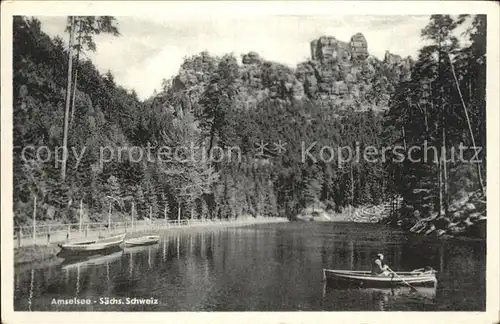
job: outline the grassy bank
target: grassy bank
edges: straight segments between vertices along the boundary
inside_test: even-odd
[[[255,218],[249,218],[230,221],[211,222],[183,225],[176,227],[160,228],[162,227],[150,228],[146,228],[141,231],[128,233],[127,238],[133,238],[145,235],[159,235],[161,236],[167,234],[195,233],[206,230],[212,230],[231,227],[237,227],[251,225],[255,224],[270,223],[288,222],[288,220],[284,218],[270,218],[259,217]],[[55,242],[47,245],[33,245],[14,248],[14,265],[19,266],[23,264],[38,262],[48,263],[59,260],[56,256],[60,249]],[[97,232],[92,235],[97,236]]]

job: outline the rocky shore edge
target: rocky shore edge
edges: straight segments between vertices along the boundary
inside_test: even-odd
[[[412,233],[431,236],[447,238],[454,237],[482,239],[486,239],[486,196],[480,191],[476,191],[471,193],[463,194],[461,198],[453,201],[449,206],[447,216],[442,213],[434,212],[429,216],[421,219],[417,216],[421,213],[417,210],[413,211],[413,217],[396,220],[392,218],[382,221],[387,224],[395,225]]]
[[[369,223],[377,223],[391,225],[402,229],[414,234],[444,238],[449,238],[453,237],[458,238],[486,239],[486,197],[480,190],[468,193],[464,193],[459,199],[455,199],[449,206],[447,215],[441,214],[434,212],[426,218],[418,217],[422,214],[417,210],[412,210],[411,214],[406,217],[400,218],[401,213],[390,215],[390,209],[389,204],[381,204],[376,206],[354,207],[349,207],[345,208],[339,213],[328,210],[323,206],[309,207],[301,211],[293,220],[307,222],[318,222],[339,221]]]
[[[304,209],[292,219],[296,221],[309,222],[320,222],[337,221],[363,223],[379,223],[386,215],[389,206],[386,204],[363,206],[356,207],[348,206],[344,208],[339,212],[326,208],[322,203],[314,207],[311,206]]]

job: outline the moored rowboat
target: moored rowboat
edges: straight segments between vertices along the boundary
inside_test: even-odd
[[[91,252],[96,252],[116,248],[121,246],[125,239],[126,233],[124,234],[117,235],[102,239],[74,242],[63,244],[57,244],[61,249],[61,253],[66,252],[76,253]]]
[[[328,283],[333,283],[341,285],[352,285],[364,287],[391,287],[411,285],[412,286],[435,286],[437,283],[436,275],[434,270],[428,271],[422,271],[416,270],[409,272],[399,272],[391,273],[387,276],[381,275],[374,275],[367,271],[335,270],[323,269],[323,278]]]
[[[139,246],[146,245],[154,244],[158,242],[160,237],[158,236],[142,236],[144,237],[135,238],[126,240],[125,243],[127,247]]]

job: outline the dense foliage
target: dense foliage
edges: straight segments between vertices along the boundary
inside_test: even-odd
[[[72,59],[78,68],[78,83],[68,136],[69,159],[65,179],[61,178],[53,155],[62,144],[68,58],[68,50],[59,38],[52,39],[42,32],[38,19],[18,17],[14,19],[14,208],[16,225],[30,222],[33,197],[38,199],[38,217],[69,222],[77,221],[77,208],[82,200],[91,220],[99,220],[113,196],[114,208],[130,214],[133,202],[139,218],[148,216],[176,218],[180,206],[183,218],[230,218],[251,215],[294,217],[301,209],[313,205],[339,211],[344,207],[379,203],[399,194],[408,202],[414,200],[413,189],[428,186],[433,200],[436,196],[436,163],[397,163],[392,159],[371,162],[363,158],[363,149],[369,146],[379,148],[389,145],[420,145],[424,139],[440,145],[444,134],[447,147],[470,142],[467,124],[448,61],[450,53],[469,114],[477,146],[485,144],[485,58],[485,17],[477,16],[470,31],[471,45],[466,47],[460,45],[446,32],[436,41],[436,26],[444,24],[450,30],[463,23],[467,17],[456,19],[434,15],[422,35],[440,44],[449,39],[451,44],[437,48],[436,44],[423,48],[417,61],[395,59],[389,54],[383,62],[371,57],[350,62],[313,61],[300,64],[297,70],[261,59],[255,52],[244,55],[242,64],[233,56],[214,57],[205,52],[186,59],[176,77],[163,81],[163,91],[142,102],[135,93],[116,84],[111,73],[100,74],[92,62],[78,56],[85,44],[95,51],[90,31]],[[187,149],[178,154],[182,159],[149,160],[136,158],[140,150],[123,150],[133,146],[158,157],[164,147],[175,148],[192,146],[199,148],[189,156]],[[359,148],[360,157],[347,160],[339,158],[338,147],[349,147],[353,153]],[[448,182],[462,178],[460,166],[450,164]],[[213,152],[223,153],[220,160],[202,159]],[[24,151],[29,160],[22,160],[22,149],[31,145],[36,148]],[[110,32],[118,36],[118,31],[105,24]],[[52,153],[51,159],[43,160],[48,151]],[[116,153],[125,152],[119,159]]]
[[[410,80],[400,83],[391,100],[385,121],[385,135],[393,145],[404,145],[409,148],[413,146],[421,149],[412,153],[414,159],[420,159],[421,162],[390,163],[397,185],[394,189],[403,197],[405,204],[402,215],[412,221],[416,218],[426,217],[433,214],[443,218],[449,216],[449,206],[455,200],[462,199],[468,193],[479,190],[485,196],[486,138],[485,98],[486,94],[486,17],[482,15],[472,17],[462,15],[455,18],[445,15],[434,15],[427,26],[422,31],[422,37],[430,43],[420,50],[418,59],[411,72],[412,76]],[[471,21],[470,27],[466,30],[465,35],[468,39],[468,44],[461,44],[453,32],[467,21]]]

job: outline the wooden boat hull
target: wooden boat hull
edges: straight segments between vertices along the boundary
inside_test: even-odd
[[[391,274],[387,276],[377,275],[372,275],[370,272],[364,271],[330,270],[323,268],[323,278],[328,284],[340,287],[353,286],[368,288],[386,288],[411,285],[417,287],[434,287],[438,283],[434,271],[430,272],[396,272],[397,275]]]
[[[160,237],[158,236],[144,236],[146,237],[142,237],[126,240],[125,242],[125,246],[127,247],[131,247],[149,245],[155,244],[159,242]]]
[[[120,248],[123,243],[125,239],[126,234],[118,235],[103,239],[82,241],[63,244],[58,245],[61,249],[60,254],[71,254],[78,253],[76,254],[87,253],[94,253],[108,250],[112,250],[116,248]]]

